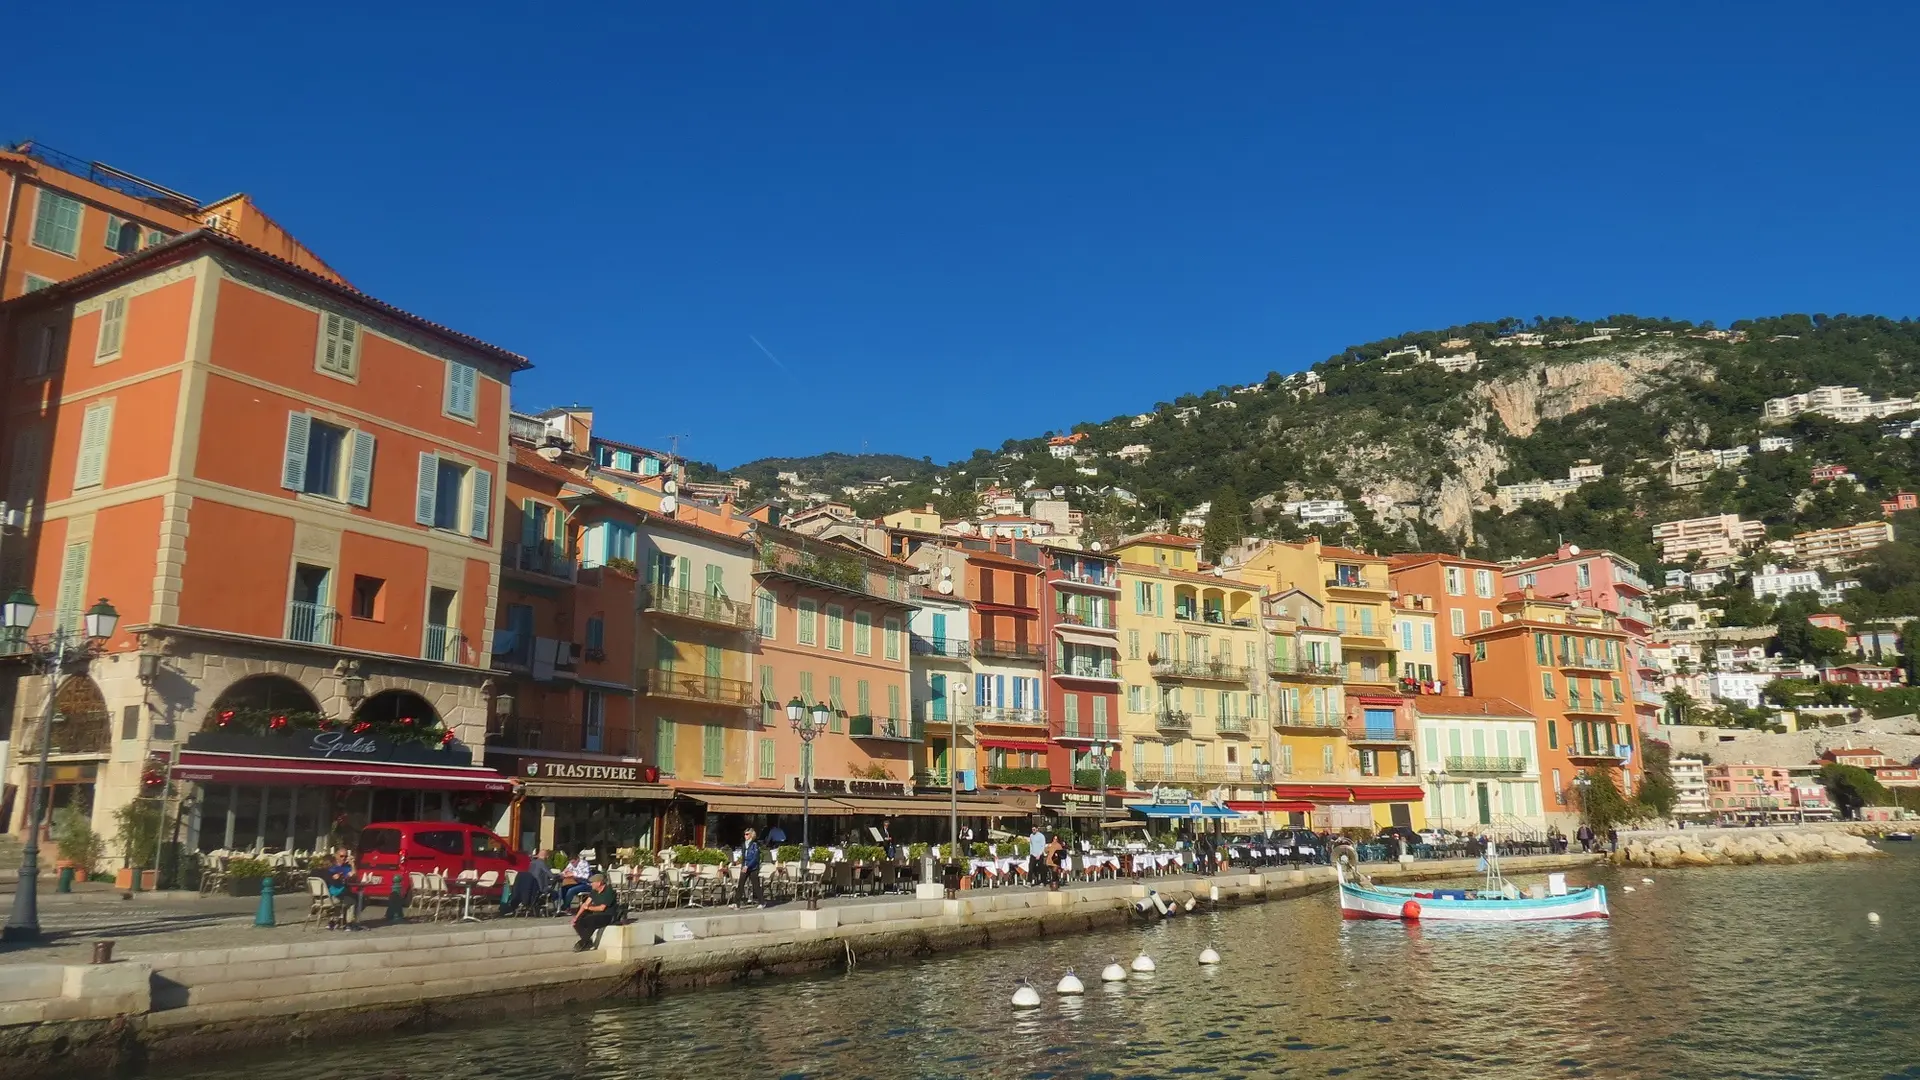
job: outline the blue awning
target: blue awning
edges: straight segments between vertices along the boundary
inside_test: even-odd
[[[1193,818],[1216,819],[1231,819],[1241,817],[1239,813],[1225,807],[1211,804],[1135,804],[1127,808],[1148,818],[1167,818],[1182,819]]]

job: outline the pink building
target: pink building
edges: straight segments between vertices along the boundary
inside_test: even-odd
[[[1871,690],[1885,690],[1900,686],[1900,669],[1876,665],[1860,664],[1849,664],[1826,668],[1821,673],[1824,682],[1861,686]]]
[[[1920,509],[1920,498],[1913,493],[1903,491],[1899,491],[1890,499],[1881,501],[1883,515],[1888,516],[1904,511]]]
[[[1619,628],[1627,634],[1625,682],[1633,688],[1633,703],[1638,725],[1647,730],[1658,724],[1663,702],[1649,681],[1661,674],[1644,654],[1655,620],[1645,601],[1652,590],[1633,561],[1606,550],[1589,550],[1563,543],[1555,553],[1515,564],[1502,570],[1505,591],[1520,591],[1531,585],[1538,596],[1563,599],[1607,611],[1619,620]]]
[[[1742,763],[1709,765],[1703,770],[1708,789],[1709,808],[1715,812],[1730,812],[1785,809],[1794,806],[1793,784],[1786,768]]]

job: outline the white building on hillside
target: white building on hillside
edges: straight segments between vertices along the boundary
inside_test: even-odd
[[[1817,593],[1823,588],[1819,572],[1811,570],[1784,570],[1774,564],[1768,564],[1752,576],[1751,587],[1755,598],[1785,597],[1795,592],[1808,592]]]
[[[1675,817],[1706,816],[1709,812],[1708,787],[1704,774],[1705,763],[1701,758],[1676,756],[1670,759],[1669,770],[1677,795],[1674,811]]]

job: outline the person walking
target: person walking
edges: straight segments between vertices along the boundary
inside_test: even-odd
[[[1607,843],[1609,853],[1617,852],[1618,848],[1618,836],[1617,829],[1610,827],[1607,831]]]
[[[1576,832],[1576,838],[1581,845],[1583,853],[1591,853],[1596,834],[1590,824],[1583,823]]]
[[[752,906],[763,906],[761,875],[762,850],[755,831],[750,828],[745,831],[742,858],[742,891]]]
[[[1029,839],[1029,862],[1028,875],[1030,884],[1043,884],[1046,879],[1045,858],[1047,838],[1039,826],[1035,825]]]

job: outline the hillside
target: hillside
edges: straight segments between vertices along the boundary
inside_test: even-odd
[[[926,461],[876,455],[753,463],[755,494],[770,494],[772,472],[786,470],[830,484],[888,476],[917,481],[863,498],[863,513],[960,496],[989,484],[1067,486],[1097,532],[1126,530],[1216,503],[1209,532],[1300,536],[1310,532],[1386,551],[1435,546],[1497,557],[1549,548],[1556,538],[1619,550],[1653,566],[1649,526],[1667,518],[1728,511],[1761,518],[1778,534],[1877,517],[1881,495],[1920,486],[1920,442],[1882,436],[1878,420],[1848,425],[1808,415],[1770,426],[1761,419],[1765,400],[1823,385],[1855,386],[1877,399],[1920,390],[1920,325],[1876,317],[1790,315],[1742,322],[1728,328],[1622,315],[1596,323],[1567,318],[1470,324],[1354,346],[1302,373],[1190,394],[1142,413],[1074,427],[1086,435],[1074,460],[1049,456],[1046,434],[981,451],[938,472]],[[1552,501],[1496,506],[1497,485],[1560,478],[1582,460],[1602,467],[1606,477]],[[1753,455],[1737,466],[1675,476],[1675,453],[1752,445],[1762,434],[1793,437],[1793,450]],[[1307,526],[1280,508],[1287,500],[1346,499],[1353,524]],[[1848,464],[1861,482],[1808,489],[1808,469],[1827,462]],[[1477,358],[1471,371],[1445,371],[1434,359],[1467,357]]]

